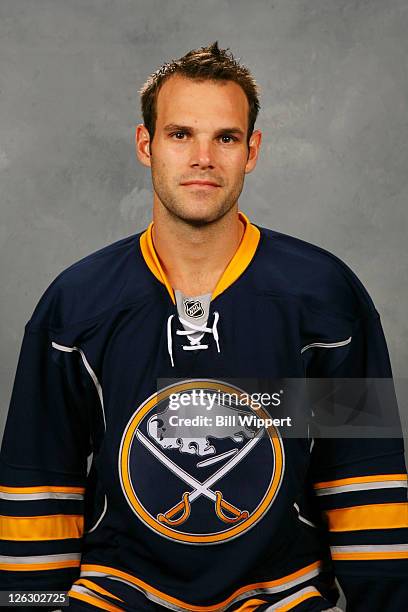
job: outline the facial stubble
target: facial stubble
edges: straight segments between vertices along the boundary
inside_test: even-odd
[[[225,192],[225,186],[216,189],[215,193],[207,192],[200,192],[199,196],[195,194],[188,195],[187,191],[191,188],[184,187],[179,184],[184,180],[191,180],[191,177],[178,180],[172,179],[167,179],[166,172],[156,164],[152,155],[151,160],[151,172],[153,188],[162,205],[164,206],[171,216],[180,221],[195,227],[200,227],[217,221],[227,214],[235,205],[242,191],[245,177],[244,171],[230,188]],[[192,215],[183,205],[182,198],[179,197],[177,193],[181,189],[185,189],[184,199],[188,197],[195,198],[197,209],[199,209],[201,197],[203,202],[210,198],[214,198],[213,205],[202,216],[198,214],[196,209]],[[200,179],[217,180],[206,176],[201,176]],[[217,193],[218,189],[222,189],[222,197]]]

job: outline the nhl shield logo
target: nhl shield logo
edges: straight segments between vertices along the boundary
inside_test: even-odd
[[[118,465],[122,490],[127,501],[136,516],[154,532],[174,541],[187,544],[218,544],[235,538],[248,531],[264,517],[278,494],[284,471],[284,451],[281,437],[277,429],[246,425],[242,415],[248,417],[254,413],[250,406],[243,407],[213,402],[211,410],[204,404],[197,406],[192,404],[176,410],[171,403],[171,398],[180,393],[193,395],[199,392],[210,395],[221,389],[226,394],[242,393],[242,389],[213,380],[196,380],[174,383],[145,400],[132,416],[124,432],[120,448]],[[258,409],[257,416],[268,417]],[[179,426],[180,421],[187,422],[186,426]],[[220,426],[213,427],[215,420]]]
[[[184,308],[186,315],[192,318],[198,318],[202,317],[205,313],[204,309],[200,300],[184,300]]]

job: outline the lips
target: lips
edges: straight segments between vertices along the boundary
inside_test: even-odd
[[[199,180],[192,180],[182,183],[181,185],[185,186],[192,185],[199,186],[203,186],[217,187],[221,186],[211,181]]]

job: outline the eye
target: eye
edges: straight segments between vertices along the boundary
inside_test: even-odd
[[[178,131],[171,134],[169,135],[172,137],[176,137],[176,139],[181,140],[184,135],[186,135],[186,132],[182,131]],[[179,137],[181,134],[181,138]]]
[[[223,143],[225,144],[229,144],[229,142],[233,142],[237,140],[238,139],[233,136],[228,134],[224,134],[219,137],[222,139],[229,139],[229,141],[222,140]]]

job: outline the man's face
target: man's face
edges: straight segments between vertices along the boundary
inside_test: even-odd
[[[149,161],[140,160],[151,167],[155,205],[162,205],[177,218],[194,225],[208,224],[220,218],[236,204],[243,187],[245,173],[250,172],[255,165],[261,136],[254,132],[251,147],[247,146],[248,112],[249,105],[245,94],[241,87],[232,81],[217,82],[205,80],[201,82],[175,75],[166,81],[158,94],[156,127],[153,140],[151,144]],[[206,181],[213,184],[198,184],[193,181]],[[143,133],[139,132],[140,140]]]

